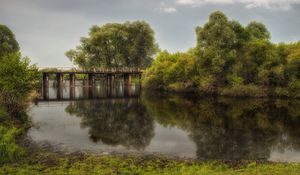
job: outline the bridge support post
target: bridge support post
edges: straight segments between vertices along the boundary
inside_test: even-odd
[[[47,73],[43,73],[43,87],[48,87],[49,85],[49,74]]]
[[[130,86],[126,86],[125,84],[124,88],[124,92],[123,93],[124,97],[131,97],[131,87]]]
[[[75,79],[76,81],[75,73],[70,73],[69,75],[70,83],[70,87],[74,87],[75,85]]]
[[[107,77],[107,84],[111,89],[111,85],[112,87],[114,83],[114,75],[112,74],[108,74]]]
[[[129,74],[124,74],[124,84],[127,85],[131,85],[131,75]]]
[[[89,75],[88,73],[89,85],[90,86],[94,86],[95,80],[95,74],[90,73]]]
[[[61,73],[57,73],[56,75],[57,85],[59,88],[62,87],[63,83],[63,74]]]
[[[42,90],[43,94],[43,100],[48,100],[49,98],[49,90],[48,86],[44,86]]]

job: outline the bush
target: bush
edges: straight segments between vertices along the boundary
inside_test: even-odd
[[[290,97],[290,93],[288,89],[287,88],[277,87],[275,90],[275,96],[280,97]]]
[[[199,76],[197,83],[198,89],[199,89],[201,93],[202,92],[206,94],[211,94],[216,93],[216,87],[214,86],[214,82],[216,81],[215,77],[211,75],[206,75],[208,76]]]
[[[225,96],[242,97],[266,97],[267,95],[267,93],[265,89],[261,87],[251,84],[247,85],[234,85],[236,86],[222,88],[220,91],[220,94]]]
[[[296,79],[292,79],[288,85],[288,89],[290,93],[290,96],[296,98],[300,98],[300,80]]]
[[[22,58],[19,52],[7,54],[0,58],[0,103],[5,106],[9,115],[13,117],[18,118],[21,114],[26,108],[26,101],[29,94],[32,90],[38,86],[39,82],[39,74],[35,65],[31,66],[28,58]]]

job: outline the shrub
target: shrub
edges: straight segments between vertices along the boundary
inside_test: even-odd
[[[222,88],[220,91],[220,94],[226,96],[243,97],[266,97],[267,95],[266,91],[264,88],[251,84],[247,84],[249,85],[237,85],[229,87]]]
[[[19,52],[14,53],[10,53],[5,55],[0,58],[0,101],[6,108],[10,116],[17,118],[20,116],[20,112],[24,111],[26,108],[26,101],[29,94],[32,90],[38,86],[39,82],[39,74],[35,66],[31,66],[28,58],[22,58]]]

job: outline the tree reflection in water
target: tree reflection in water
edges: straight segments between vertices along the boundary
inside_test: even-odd
[[[198,99],[178,96],[154,95],[144,93],[138,98],[112,99],[93,101],[73,101],[65,110],[71,114],[82,118],[82,127],[88,127],[91,139],[96,142],[99,141],[109,145],[122,145],[126,147],[139,150],[144,149],[150,144],[151,140],[154,136],[154,121],[166,127],[177,127],[187,132],[191,140],[196,144],[197,150],[197,159],[204,159],[241,160],[267,160],[270,156],[272,150],[276,150],[283,151],[288,149],[300,151],[300,111],[299,109],[300,101],[294,100],[247,99],[213,98],[206,98]]]
[[[71,114],[82,118],[81,126],[89,128],[90,139],[96,142],[100,141],[106,144],[114,146],[119,145],[124,146],[128,148],[133,148],[138,150],[143,149],[148,146],[150,142],[154,135],[154,124],[153,120],[146,111],[146,107],[142,104],[138,98],[126,98],[122,99],[108,99],[104,100],[82,101],[75,101],[70,104],[66,109],[67,112]]]
[[[299,109],[300,101],[292,100],[283,100],[247,99],[211,98],[196,99],[192,98],[184,98],[176,96],[158,97],[147,95],[143,97],[146,106],[151,116],[155,117],[156,121],[165,126],[172,126],[181,128],[188,132],[191,139],[197,145],[197,159],[204,159],[239,160],[259,160],[257,159],[267,160],[270,156],[271,150],[276,150],[283,151],[287,149],[292,149],[300,151],[300,111]]]

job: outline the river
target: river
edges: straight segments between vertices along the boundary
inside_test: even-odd
[[[270,99],[251,99],[200,97],[193,95],[177,95],[165,93],[151,92],[144,91],[139,85],[124,86],[117,81],[112,89],[104,86],[99,82],[93,87],[84,87],[82,81],[76,81],[77,86],[72,88],[67,84],[62,88],[57,88],[51,84],[43,93],[42,98],[32,105],[29,112],[34,126],[28,131],[27,136],[34,144],[43,147],[50,147],[54,150],[64,152],[87,152],[105,154],[155,154],[174,157],[204,160],[232,160],[236,161],[245,160],[256,160],[280,162],[300,162],[300,100]]]

